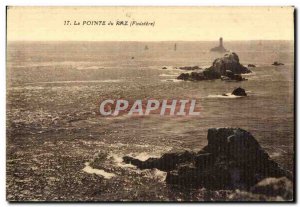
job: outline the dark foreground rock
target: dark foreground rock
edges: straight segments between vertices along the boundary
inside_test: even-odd
[[[229,190],[238,189],[249,190],[252,188],[254,192],[260,191],[256,184],[267,178],[272,177],[276,178],[285,177],[292,179],[291,173],[281,168],[277,163],[270,159],[269,155],[263,150],[255,138],[248,132],[239,128],[212,128],[208,130],[207,140],[209,144],[197,153],[186,151],[182,153],[169,153],[165,154],[160,158],[153,158],[143,161],[127,156],[123,158],[125,163],[130,163],[141,169],[156,168],[167,172],[166,183],[195,188],[203,187],[216,190],[219,189]]]
[[[232,95],[239,96],[247,96],[247,94],[243,88],[239,87],[235,89],[234,89],[232,93]]]
[[[271,65],[278,66],[284,65],[284,64],[276,61]]]
[[[212,80],[216,79],[229,80],[239,81],[246,80],[239,74],[250,73],[252,72],[247,68],[240,64],[238,55],[236,53],[232,52],[232,53],[225,54],[223,58],[217,58],[213,63],[211,67],[205,69],[204,71],[200,72],[194,72],[194,74],[184,73],[178,76],[177,79],[185,80],[189,80],[193,81],[198,80]]]

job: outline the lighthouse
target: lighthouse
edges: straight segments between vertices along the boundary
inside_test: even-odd
[[[219,39],[219,47],[223,47],[223,38],[221,36]]]
[[[219,39],[219,46],[213,48],[209,51],[216,52],[224,53],[228,51],[224,48],[223,43],[223,39],[221,36]]]

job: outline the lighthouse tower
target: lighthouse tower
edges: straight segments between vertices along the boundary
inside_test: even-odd
[[[223,39],[221,36],[219,39],[219,46],[213,48],[209,51],[218,52],[224,53],[228,51],[224,48],[223,43]]]
[[[223,47],[223,39],[224,38],[220,37],[219,42],[219,47]]]

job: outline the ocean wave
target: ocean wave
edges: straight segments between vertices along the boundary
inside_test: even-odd
[[[252,73],[248,73],[240,74],[243,76],[252,76],[256,75],[256,72],[250,72]]]
[[[123,158],[122,156],[118,154],[110,153],[110,156],[109,154],[108,158],[112,158],[116,166],[123,168],[135,168],[137,167],[131,164],[128,164],[123,162]]]
[[[108,79],[106,80],[84,80],[80,81],[82,80],[66,81],[53,81],[39,82],[31,83],[34,84],[38,83],[47,84],[56,84],[73,83],[118,83],[122,81],[123,80],[117,79]]]
[[[123,162],[123,157],[120,155],[111,153],[108,157],[108,158],[112,158],[114,162],[117,167],[126,168],[127,168],[127,170],[133,171],[138,174],[139,174],[144,177],[150,178],[157,181],[164,182],[166,178],[167,174],[166,172],[156,169],[157,168],[151,169],[145,169],[141,170],[139,169],[135,166],[131,164],[127,164]],[[143,152],[135,156],[131,156],[133,157],[140,160],[144,161],[150,158],[161,157],[159,156],[151,155],[147,153]]]
[[[228,99],[237,98],[242,98],[242,96],[237,96],[230,93],[226,93],[225,95],[209,95],[206,97],[211,98],[230,98]]]
[[[270,156],[271,158],[278,157],[279,157],[283,154],[279,152],[273,152],[275,153],[271,153]]]
[[[167,79],[163,80],[160,81],[164,82],[181,82],[184,80],[174,79]]]
[[[178,76],[180,74],[175,73],[177,74],[161,74],[158,76],[163,77],[169,77]]]
[[[129,154],[129,156],[134,157],[132,158],[138,159],[142,161],[145,161],[150,158],[159,158],[160,156],[160,154],[151,154],[144,152],[134,155],[135,154]]]
[[[7,90],[16,90],[14,91],[23,90],[43,90],[44,88],[45,87],[37,86],[25,86],[23,87],[12,87],[9,89]]]
[[[141,173],[144,177],[151,178],[152,180],[156,180],[162,182],[164,182],[166,180],[167,172],[162,171],[157,169],[158,168],[153,168],[155,169],[150,169],[142,170]]]
[[[113,173],[109,173],[101,169],[97,169],[93,168],[89,165],[89,162],[88,162],[84,164],[86,165],[85,166],[82,170],[87,173],[92,174],[100,175],[101,176],[105,178],[106,179],[112,179],[110,178],[117,176]]]

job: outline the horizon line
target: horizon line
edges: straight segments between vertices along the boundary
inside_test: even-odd
[[[219,40],[6,40],[6,42],[219,42]],[[222,40],[225,42],[229,42],[246,41],[293,41],[294,43],[294,39],[290,40],[292,39],[252,39],[248,40],[225,40],[227,41]]]

